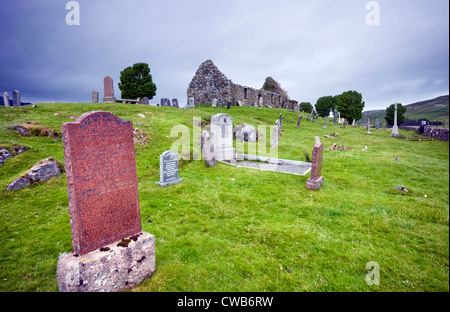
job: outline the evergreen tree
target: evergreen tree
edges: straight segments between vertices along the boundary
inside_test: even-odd
[[[148,64],[144,63],[137,63],[132,66],[125,68],[120,74],[120,83],[118,84],[121,91],[121,97],[125,99],[135,99],[140,98],[147,97],[151,100],[156,94],[157,86],[153,83],[152,78]]]

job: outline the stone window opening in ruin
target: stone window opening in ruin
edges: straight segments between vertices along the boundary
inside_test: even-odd
[[[248,89],[246,88],[244,88],[244,99],[248,99]]]
[[[271,94],[271,102],[273,105],[274,101],[274,94]]]

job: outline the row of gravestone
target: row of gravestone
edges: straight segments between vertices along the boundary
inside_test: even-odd
[[[25,103],[21,102],[20,93],[18,90],[14,90],[12,93],[12,100],[9,99],[9,97],[8,92],[4,92],[3,95],[3,105],[6,107],[19,107],[19,106],[31,104],[32,103]]]

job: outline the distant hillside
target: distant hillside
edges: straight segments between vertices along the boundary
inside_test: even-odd
[[[408,119],[413,119],[418,120],[424,118],[433,121],[439,120],[440,121],[445,120],[447,126],[449,123],[449,95],[444,95],[430,100],[426,100],[410,104],[404,105],[407,109],[406,113],[403,115]],[[382,126],[386,124],[385,118],[385,110],[373,110],[369,111],[363,111],[363,119],[365,114],[372,114],[372,123],[374,124],[377,118],[382,122]],[[360,122],[364,122],[362,118]]]
[[[404,116],[410,119],[416,119],[425,118],[429,120],[441,120],[446,119],[448,124],[449,114],[449,95],[444,95],[430,100],[422,101],[407,105],[407,110]]]

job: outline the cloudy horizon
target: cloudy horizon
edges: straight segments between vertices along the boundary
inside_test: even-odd
[[[148,63],[158,91],[150,103],[159,103],[160,98],[178,98],[182,107],[187,101],[186,90],[200,64],[209,59],[234,83],[260,89],[266,77],[271,76],[287,91],[291,99],[309,102],[314,105],[319,97],[355,90],[361,93],[366,104],[364,110],[384,109],[394,102],[408,104],[449,94],[449,1],[435,0],[431,1],[387,0],[374,1],[379,7],[379,25],[368,25],[367,16],[376,12],[365,7],[371,1],[351,0],[290,1],[245,0],[214,1],[200,0],[182,1],[176,0],[154,1],[137,0],[121,1],[117,0],[77,1],[80,8],[80,25],[67,26],[67,1],[7,1],[1,6],[0,35],[2,46],[0,50],[0,92],[18,89],[24,102],[90,102],[92,90],[99,90],[100,100],[103,96],[103,78],[107,75],[113,77],[116,97],[120,97],[120,70],[139,62]]]

